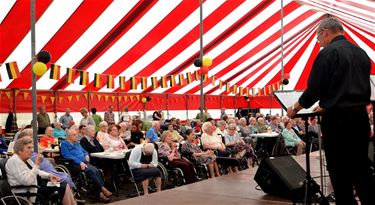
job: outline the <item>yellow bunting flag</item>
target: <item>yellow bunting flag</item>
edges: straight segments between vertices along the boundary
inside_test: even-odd
[[[239,87],[239,95],[242,96],[243,96],[243,88],[241,87]]]
[[[137,84],[136,77],[131,77],[130,80],[130,89],[132,90],[136,90],[137,88]]]
[[[101,95],[99,94],[97,94],[97,98],[99,102],[101,99]]]
[[[115,97],[117,96],[111,96],[112,102],[116,101],[115,100]]]
[[[119,76],[119,88],[122,90],[126,89],[125,88],[125,77],[123,76]]]
[[[59,80],[60,78],[60,68],[61,68],[60,66],[55,64],[51,64],[50,71],[50,77],[49,77],[50,79]]]
[[[101,74],[95,73],[94,75],[94,79],[93,83],[94,87],[99,88],[101,87]]]
[[[280,90],[280,81],[276,83],[276,90]]]
[[[190,72],[189,72],[187,73],[186,74],[187,82],[188,84],[192,82],[192,76]]]
[[[107,88],[110,89],[114,89],[114,79],[113,75],[108,75],[107,78]]]
[[[276,90],[275,88],[275,84],[276,83],[272,84],[272,92]]]
[[[84,71],[80,71],[80,80],[79,84],[82,85],[87,85],[89,80],[88,73],[89,72]]]
[[[219,80],[219,89],[221,90],[223,86],[223,81],[221,80]]]
[[[226,83],[226,92],[229,93],[230,91],[230,84],[228,83]]]
[[[55,97],[51,96],[50,99],[52,104],[54,104],[55,100]]]
[[[258,88],[258,96],[261,96],[261,88]]]
[[[235,96],[237,93],[237,85],[233,85],[233,91],[232,91]]]
[[[263,87],[263,92],[265,97],[267,95],[267,91],[266,87]]]
[[[131,102],[132,100],[133,102],[133,96],[129,96]]]
[[[61,104],[63,99],[63,97],[59,97],[59,104]]]
[[[88,93],[84,93],[84,98],[85,96],[86,101],[88,101]]]
[[[91,93],[90,95],[90,99],[93,100],[94,96],[95,95]]]
[[[41,96],[41,100],[43,104],[44,104],[47,96]]]
[[[175,75],[171,75],[170,78],[170,87],[174,87],[176,84],[175,79]]]
[[[9,91],[5,92],[5,93],[9,100],[10,100],[10,97],[11,93],[12,92]]]
[[[268,89],[268,94],[272,94],[272,89],[270,84],[268,87],[267,85]]]
[[[121,102],[122,96],[116,96],[118,97],[118,101]]]
[[[215,82],[216,78],[215,76],[212,76],[212,81],[211,82],[212,86],[215,86]]]
[[[128,96],[124,96],[124,100],[125,102],[128,101]]]
[[[203,77],[203,82],[206,82],[208,79],[208,74],[204,74]]]
[[[151,77],[152,84],[152,88],[155,89],[158,87],[157,77]]]
[[[137,101],[140,101],[140,95],[137,95],[136,97]]]
[[[15,92],[15,96],[17,96],[19,94],[20,90],[18,89],[16,89]]]
[[[77,95],[75,96],[78,103],[80,100],[80,95]]]
[[[180,86],[184,85],[184,79],[183,74],[179,74],[179,85],[182,85]]]
[[[67,97],[69,102],[73,101],[72,100],[72,97],[74,96],[69,96]]]
[[[108,102],[109,96],[107,95],[105,95],[105,101]]]
[[[14,79],[19,77],[20,75],[17,63],[15,61],[13,62],[6,63],[6,68],[8,75],[9,79]]]
[[[195,80],[197,81],[200,80],[200,74],[199,70],[195,70],[197,71],[194,71]]]
[[[26,100],[29,95],[29,93],[28,92],[24,92],[23,94],[24,96],[24,100]]]
[[[147,88],[147,78],[146,77],[142,77],[141,80],[141,89],[143,89],[143,90]]]
[[[249,94],[249,88],[247,86],[246,91],[246,96],[249,97],[250,97]]]
[[[67,68],[66,78],[66,82],[69,83],[73,83],[74,82],[73,78],[74,72],[75,70],[72,68]]]
[[[252,96],[255,96],[255,88],[252,88]]]
[[[163,76],[161,78],[161,88],[166,88],[167,87],[166,78],[167,77]]]

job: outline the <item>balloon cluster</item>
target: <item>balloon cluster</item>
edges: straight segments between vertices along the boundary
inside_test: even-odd
[[[209,70],[208,67],[210,67],[212,64],[212,59],[210,58],[204,58],[203,61],[203,63],[201,59],[195,59],[193,64],[195,65],[193,66],[200,67],[201,69],[201,73],[203,74],[207,74]]]
[[[151,97],[149,96],[145,97],[141,97],[143,98],[141,99],[142,103],[145,103],[151,101]]]
[[[33,71],[35,75],[40,76],[41,76],[46,73],[47,69],[47,65],[46,64],[50,61],[51,57],[50,53],[47,51],[43,50],[39,52],[36,57],[37,58],[37,62],[33,65]]]

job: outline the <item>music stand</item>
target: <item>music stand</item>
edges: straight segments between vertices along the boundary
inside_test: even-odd
[[[311,201],[313,194],[318,193],[322,196],[318,199],[320,204],[329,204],[329,202],[321,191],[319,185],[313,180],[311,176],[310,165],[310,148],[312,141],[311,137],[308,131],[308,118],[314,116],[318,116],[318,113],[313,112],[313,110],[320,102],[316,102],[314,105],[307,109],[302,109],[297,113],[295,117],[301,117],[305,122],[306,148],[305,146],[306,164],[306,177],[303,184],[305,191],[304,200],[304,204],[311,204]],[[273,93],[282,106],[286,110],[296,102],[297,102],[301,95],[302,95],[303,91],[274,91]]]

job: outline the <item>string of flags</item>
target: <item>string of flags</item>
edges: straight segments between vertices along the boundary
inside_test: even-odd
[[[136,90],[139,82],[143,91],[149,86],[155,89],[160,86],[162,88],[181,86],[192,83],[194,81],[200,81],[201,73],[200,69],[195,71],[182,74],[165,76],[157,77],[153,76],[149,77],[145,77],[134,76],[129,78],[129,90]],[[203,81],[205,82],[210,80],[212,86],[216,86],[216,81],[219,81],[218,89],[223,90],[224,88],[226,93],[231,93],[235,95],[251,97],[249,96],[266,96],[272,94],[273,91],[279,90],[282,85],[281,81],[266,86],[262,88],[256,88],[242,87],[235,84],[232,87],[229,82],[225,82],[213,75],[209,77],[207,73],[203,75]],[[74,77],[77,73],[79,76],[79,85],[89,85],[89,72],[72,68],[66,68],[66,83],[74,83]],[[102,87],[102,83],[105,82],[108,89],[114,89],[115,85],[115,75],[94,73],[93,85],[96,89]],[[16,61],[12,62],[6,63],[6,67],[9,79],[15,79],[21,76]],[[51,64],[50,67],[50,73],[49,78],[55,80],[59,80],[61,79],[60,75],[61,65]],[[119,88],[121,90],[126,90],[126,76],[118,76]],[[151,85],[148,85],[148,78],[151,80]],[[178,77],[178,82],[176,81],[176,77]],[[0,83],[1,81],[1,75],[0,77]]]

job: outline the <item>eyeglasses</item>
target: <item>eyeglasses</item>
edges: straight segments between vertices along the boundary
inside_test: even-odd
[[[323,29],[319,31],[316,38],[317,38],[318,42],[319,40],[319,38],[322,33],[323,33],[324,29]]]

